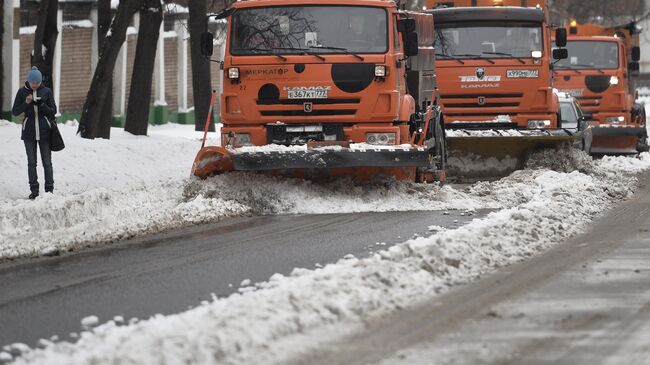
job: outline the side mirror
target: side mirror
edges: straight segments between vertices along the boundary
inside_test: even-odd
[[[558,28],[556,29],[555,38],[555,43],[558,47],[563,48],[561,47],[566,47],[567,43],[567,30],[564,28]]]
[[[554,49],[552,54],[554,59],[556,60],[560,60],[567,59],[568,57],[568,50],[564,48],[560,48],[558,49]]]
[[[638,72],[640,69],[640,64],[637,62],[630,62],[628,65],[628,70],[631,72]]]
[[[415,32],[416,28],[416,24],[415,19],[411,18],[406,18],[408,19],[402,19],[398,20],[397,25],[398,31],[401,33],[406,33],[404,34]]]
[[[631,54],[632,61],[637,62],[639,62],[641,57],[641,52],[640,47],[636,46],[631,48]]]
[[[213,55],[213,51],[214,43],[213,45],[214,38],[213,34],[209,32],[205,32],[201,34],[200,45],[202,55],[206,57],[210,57]]]
[[[417,56],[419,51],[419,47],[418,34],[415,32],[409,32],[411,33],[406,33],[405,40],[405,56],[409,57],[416,56]]]

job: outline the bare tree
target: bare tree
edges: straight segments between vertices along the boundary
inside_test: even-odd
[[[155,60],[160,28],[163,18],[163,10],[160,0],[144,0],[142,8],[140,11],[140,22],[134,62],[132,78],[125,125],[125,130],[135,135],[146,135],[148,127],[149,109],[151,97],[151,89]]]
[[[111,77],[107,82],[106,90],[108,91],[106,96],[100,104],[100,109],[97,130],[97,137],[101,138],[110,139],[110,134],[112,123],[112,118],[113,114],[112,110],[113,98],[113,81]],[[98,36],[97,44],[103,45],[106,39],[106,36],[111,26],[112,19],[111,0],[98,0],[97,4],[98,22],[97,27],[98,31],[97,38]],[[98,58],[102,57],[103,47],[98,47]]]
[[[4,103],[4,74],[4,57],[0,57],[0,88],[3,88],[0,91],[0,111],[1,113]],[[1,53],[4,49],[3,37],[4,33],[4,0],[0,0],[0,19],[3,21],[0,21],[0,51]]]
[[[141,7],[143,1],[131,0],[120,0],[116,14],[102,47],[101,57],[99,58],[87,97],[82,112],[78,132],[84,138],[94,138],[98,137],[98,126],[102,116],[103,103],[109,92],[109,87],[112,80],[113,72],[117,57],[122,46],[126,38],[126,32],[132,17]]]
[[[57,19],[58,5],[58,0],[41,0],[38,22],[34,40],[31,64],[37,66],[43,75],[43,83],[46,87],[53,88],[54,81],[52,76],[53,72],[53,65],[56,42],[58,35]]]
[[[606,0],[592,0],[588,1],[580,0],[554,0],[551,5],[551,11],[555,22],[559,24],[566,24],[571,19],[575,19],[581,23],[597,23],[605,25],[618,25],[637,20],[645,14],[645,0],[620,0],[616,1]]]
[[[189,0],[189,20],[190,48],[192,71],[192,83],[195,113],[195,130],[200,131],[204,129],[204,125],[209,111],[212,89],[211,82],[210,63],[201,53],[200,41],[202,33],[206,31],[207,19],[206,20],[207,6],[206,0]],[[211,120],[209,130],[214,132],[214,124]]]

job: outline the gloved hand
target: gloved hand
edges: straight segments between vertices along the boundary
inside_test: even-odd
[[[43,101],[40,97],[38,100],[34,100],[34,105],[35,103],[38,107],[39,106],[43,104]]]

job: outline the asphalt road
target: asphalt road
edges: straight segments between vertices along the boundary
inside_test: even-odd
[[[118,314],[128,318],[145,318],[155,314],[177,313],[210,298],[212,293],[220,297],[236,292],[243,280],[250,279],[253,283],[266,280],[275,273],[288,274],[295,267],[312,268],[316,265],[334,262],[348,254],[362,257],[387,246],[377,246],[378,241],[388,245],[404,241],[416,234],[426,234],[430,225],[454,228],[488,212],[477,212],[472,218],[453,211],[448,215],[438,212],[409,212],[257,217],[230,219],[217,224],[176,231],[68,256],[33,260],[21,263],[0,265],[0,346],[17,342],[33,345],[40,339],[58,335],[60,339],[67,339],[70,332],[79,332],[81,318],[95,314],[103,323]]]
[[[629,364],[649,365],[650,359],[650,184],[639,189],[634,199],[624,203],[591,225],[590,231],[530,260],[498,271],[494,274],[444,294],[422,305],[367,323],[365,329],[291,361],[290,364],[379,364],[383,365],[418,364],[436,365],[461,364],[545,364],[560,365]],[[639,181],[650,181],[650,174],[644,174]]]

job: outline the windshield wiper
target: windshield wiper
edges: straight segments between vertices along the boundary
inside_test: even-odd
[[[580,67],[582,68],[595,70],[602,74],[605,74],[605,72],[600,69],[597,69],[595,66],[582,64],[574,64],[576,65],[571,65],[574,66]]]
[[[525,62],[522,58],[515,56],[514,55],[510,53],[498,52],[482,52],[483,54],[498,55],[502,56],[511,57],[517,60],[522,64],[525,64]]]
[[[460,59],[453,56],[447,54],[437,53],[434,55],[437,57],[446,57],[450,59],[454,60],[464,65],[466,63]]]
[[[579,70],[569,66],[561,65],[554,65],[554,68],[557,69],[557,68],[571,70],[581,75],[582,74]]]
[[[317,57],[318,58],[322,61],[326,61],[326,58],[322,56],[317,53],[313,52],[308,49],[304,48],[292,47],[272,47],[272,49],[277,50],[285,50],[298,51],[303,53],[301,54],[306,54]]]
[[[458,57],[470,57],[476,59],[480,59],[485,60],[491,63],[491,64],[495,64],[495,62],[489,58],[485,58],[480,55],[474,54],[454,54],[451,56]]]
[[[246,48],[236,48],[232,50],[235,51],[252,51],[268,53],[269,54],[277,57],[284,61],[287,61],[287,58],[280,54],[272,52],[271,50],[275,48],[268,49],[266,48],[252,47],[248,47]]]
[[[575,68],[576,67],[582,68],[582,69],[595,70],[602,74],[606,74],[605,73],[603,70],[599,69],[592,65],[580,64],[574,64],[570,66],[559,66],[561,67],[570,69],[575,71],[579,73],[579,69]],[[576,66],[575,67],[571,67],[574,66]]]
[[[321,49],[336,50],[341,51],[346,54],[351,55],[364,62],[364,58],[356,53],[350,51],[346,48],[339,47],[323,46],[311,46],[308,48],[313,49]]]

